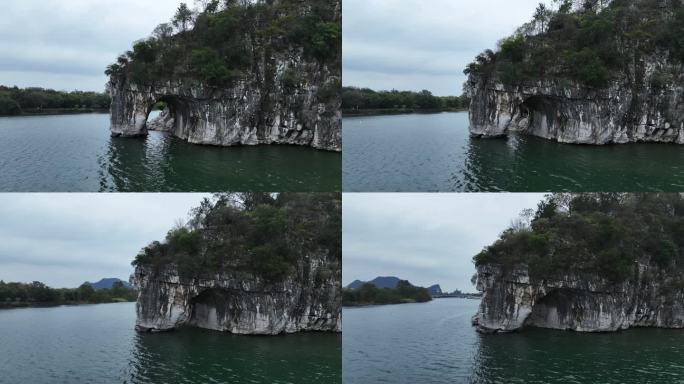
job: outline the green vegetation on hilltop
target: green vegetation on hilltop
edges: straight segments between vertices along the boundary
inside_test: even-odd
[[[509,268],[519,264],[527,264],[533,277],[541,279],[569,272],[584,272],[597,274],[615,282],[624,281],[636,275],[636,262],[652,265],[666,271],[684,271],[684,197],[679,194],[663,194],[649,193],[637,194],[615,193],[599,193],[595,194],[552,194],[539,204],[537,210],[528,210],[503,233],[499,240],[474,257],[475,265],[496,264]]]
[[[181,3],[171,23],[160,24],[155,30],[153,36],[135,43],[132,50],[127,52],[107,68],[106,75],[126,73],[131,81],[138,84],[145,84],[176,79],[196,79],[213,86],[224,86],[239,78],[243,72],[255,67],[256,53],[262,53],[267,59],[274,53],[300,47],[306,57],[324,63],[339,63],[341,55],[341,23],[335,17],[339,3],[334,0],[312,0],[305,2],[298,0],[260,0],[255,2],[232,0],[210,0],[205,2],[204,9],[197,11],[190,10],[185,3]]]
[[[422,303],[431,301],[432,297],[426,288],[416,287],[411,284],[407,281],[400,281],[394,289],[387,288],[381,289],[370,283],[366,283],[360,288],[355,290],[351,289],[343,289],[343,305],[347,306],[370,305],[381,305],[411,303]]]
[[[82,284],[79,288],[71,289],[67,288],[57,289],[51,288],[40,282],[35,282],[27,284],[21,283],[6,283],[0,280],[0,307],[13,307],[39,305],[89,304],[118,302],[127,301],[136,301],[137,294],[135,290],[131,288],[126,288],[122,282],[115,282],[111,289],[102,289],[96,290],[87,283]]]
[[[155,242],[144,248],[134,261],[132,265],[149,265],[156,268],[162,268],[171,264],[177,265],[180,275],[189,278],[215,274],[224,270],[242,271],[260,276],[269,281],[276,281],[287,277],[303,259],[312,253],[325,252],[334,260],[341,261],[341,195],[334,193],[281,193],[276,195],[263,193],[231,193],[216,195],[213,200],[206,199],[193,211],[187,224],[177,226],[169,232],[164,242]],[[315,276],[322,281],[331,276]]]
[[[411,112],[430,111],[440,111],[466,109],[469,105],[469,100],[463,96],[451,96],[443,97],[435,96],[429,91],[425,90],[421,92],[403,91],[391,90],[393,91],[376,91],[366,88],[342,87],[343,112],[361,112],[370,110],[379,111],[394,111],[398,112],[405,111]]]
[[[0,86],[0,116],[15,116],[25,114],[44,114],[66,112],[87,112],[108,109],[111,101],[109,96],[103,93],[74,91],[72,92],[65,92],[48,89],[38,88],[29,88],[23,89],[16,87],[12,87]]]
[[[468,66],[464,73],[486,76],[496,73],[501,81],[507,84],[515,84],[547,78],[571,79],[592,87],[603,88],[619,75],[632,76],[630,69],[635,67],[643,59],[651,55],[658,54],[674,63],[684,64],[684,3],[680,0],[554,0],[558,7],[554,10],[540,3],[532,21],[524,25],[512,36],[501,41],[497,51],[488,50],[480,54],[475,61]],[[673,73],[657,72],[649,82],[666,83]],[[637,79],[629,79],[633,84],[640,80],[636,72]]]

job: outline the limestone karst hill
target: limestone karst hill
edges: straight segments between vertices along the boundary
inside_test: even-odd
[[[556,194],[541,202],[536,213],[526,216],[529,224],[519,222],[504,233],[498,241],[487,247],[474,258],[477,269],[477,287],[484,295],[474,321],[482,332],[503,332],[519,330],[527,326],[586,332],[615,331],[635,327],[684,328],[684,197],[678,194],[603,194]]]
[[[112,97],[111,116],[111,131],[114,136],[136,136],[148,134],[147,120],[154,105],[163,101],[168,108],[163,118],[163,126],[174,135],[192,143],[224,146],[270,144],[293,144],[341,152],[341,4],[339,0],[289,0],[245,2],[213,0],[196,15],[181,5],[172,24],[161,24],[150,38],[136,42],[132,50],[121,56],[105,72],[111,77],[108,87]]]
[[[682,0],[643,0],[577,1],[559,1],[559,9],[552,10],[544,6],[538,8],[533,21],[521,27],[514,36],[503,39],[496,51],[486,50],[464,72],[470,76],[464,88],[472,100],[470,108],[471,135],[478,137],[500,137],[515,132],[532,135],[565,143],[596,144],[639,142],[657,142],[684,143],[684,70],[684,6]]]
[[[242,194],[223,194],[213,200],[206,200],[195,210],[189,223],[171,230],[164,241],[151,243],[134,259],[135,273],[132,281],[139,292],[137,310],[137,329],[143,331],[163,331],[185,326],[191,326],[241,334],[260,334],[269,335],[307,331],[341,331],[341,196],[337,194],[306,194],[282,193],[277,195],[246,193]]]

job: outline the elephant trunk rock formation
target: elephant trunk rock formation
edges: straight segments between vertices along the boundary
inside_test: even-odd
[[[152,331],[168,331],[183,326],[196,327],[239,334],[272,335],[305,331],[318,331],[341,332],[341,294],[340,277],[334,274],[323,278],[316,268],[317,262],[313,259],[311,264],[303,268],[309,272],[304,275],[298,274],[276,283],[269,283],[260,278],[248,274],[233,272],[218,273],[211,278],[189,279],[181,277],[174,266],[168,266],[161,270],[139,265],[135,271],[133,282],[139,291],[136,329],[143,332]]]
[[[632,74],[614,82],[607,89],[594,89],[570,80],[554,79],[541,79],[536,82],[521,84],[504,84],[495,73],[487,75],[471,73],[466,86],[466,93],[471,98],[470,113],[470,131],[472,136],[484,138],[504,137],[511,133],[520,133],[557,141],[563,143],[600,145],[636,142],[658,142],[684,144],[684,75],[669,83],[654,85],[647,80],[665,69],[672,70],[671,64],[654,59],[639,63]]]
[[[155,103],[166,102],[172,123],[170,133],[191,143],[220,146],[275,144],[286,144],[308,146],[322,150],[341,151],[341,98],[338,90],[340,77],[336,70],[315,62],[307,62],[301,54],[291,53],[290,55],[274,57],[270,63],[264,58],[254,73],[248,74],[249,79],[238,80],[228,89],[219,89],[196,82],[169,82],[141,85],[131,82],[125,73],[115,73],[110,76],[109,89],[112,98],[111,111],[111,136],[131,137],[147,135],[148,130],[147,121]]]
[[[647,265],[635,264],[636,279],[616,285],[595,275],[571,274],[545,279],[535,279],[531,277],[527,266],[521,265],[511,269],[505,269],[498,265],[488,265],[478,266],[477,287],[484,295],[478,311],[473,320],[479,331],[486,333],[509,332],[519,330],[525,326],[583,332],[610,332],[636,327],[684,328],[684,291],[671,288],[674,277]]]

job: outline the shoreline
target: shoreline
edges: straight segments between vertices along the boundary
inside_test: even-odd
[[[4,115],[0,114],[0,117],[23,117],[46,116],[73,115],[82,114],[102,114],[109,113],[109,109],[46,109],[38,111],[23,111],[22,113],[14,115]]]
[[[397,115],[420,114],[430,114],[449,113],[464,112],[469,110],[466,108],[462,108],[458,109],[438,109],[432,110],[410,109],[378,109],[356,110],[343,110],[342,115],[345,117],[359,117],[374,116]]]
[[[429,301],[423,302],[419,302],[415,301],[411,302],[395,303],[388,303],[384,304],[378,303],[369,303],[349,304],[342,304],[343,309],[344,308],[365,308],[372,307],[393,306],[397,305],[418,304],[425,304],[434,301],[434,299]]]
[[[373,303],[342,304],[343,308],[359,308],[376,307],[397,305],[416,304],[424,304],[432,302],[439,299],[451,299],[474,300],[480,300],[483,298],[474,296],[470,297],[452,296],[433,296],[431,301],[423,302],[419,302],[415,301],[411,302],[395,303],[389,303],[385,304]]]
[[[20,302],[4,303],[0,303],[0,310],[18,309],[33,308],[52,308],[66,306],[76,306],[91,305],[106,304],[129,303],[135,303],[135,301],[122,300],[116,300],[101,302],[40,302],[42,303],[34,302]]]

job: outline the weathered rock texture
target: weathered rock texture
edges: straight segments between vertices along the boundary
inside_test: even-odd
[[[486,75],[472,73],[466,85],[466,93],[471,98],[470,113],[470,131],[472,136],[486,138],[506,136],[511,133],[527,134],[564,143],[601,145],[615,143],[644,142],[660,142],[684,144],[684,75],[681,70],[661,59],[652,58],[635,63],[630,72],[625,74],[606,89],[593,89],[569,80],[555,79],[541,79],[534,83],[511,85],[504,84],[496,74]],[[677,73],[668,84],[653,84],[651,80],[656,73]]]
[[[134,286],[139,290],[136,328],[140,331],[167,331],[183,326],[191,326],[239,334],[256,334],[271,335],[304,331],[341,331],[341,266],[321,258],[312,257],[301,263],[296,273],[279,283],[269,283],[256,276],[242,272],[230,272],[218,273],[211,278],[197,279],[187,279],[180,276],[173,265],[157,271],[150,267],[137,266],[133,280]]]
[[[635,280],[617,285],[593,275],[568,274],[564,276],[542,280],[531,279],[527,266],[521,265],[508,271],[497,265],[485,265],[478,267],[477,287],[484,295],[474,322],[480,331],[487,333],[516,331],[526,326],[583,332],[607,332],[639,327],[684,328],[684,291],[674,283],[675,276],[670,276],[646,265],[638,264],[635,268]]]
[[[272,144],[287,144],[309,146],[322,150],[341,151],[341,97],[338,90],[341,79],[341,69],[306,60],[300,50],[291,50],[285,53],[268,56],[264,53],[258,54],[251,72],[247,73],[229,89],[218,89],[191,80],[159,82],[155,84],[143,85],[132,83],[124,72],[112,74],[108,87],[112,98],[111,111],[111,135],[128,137],[146,135],[148,130],[147,120],[154,104],[162,100],[168,104],[173,123],[172,134],[191,143],[222,146]]]

